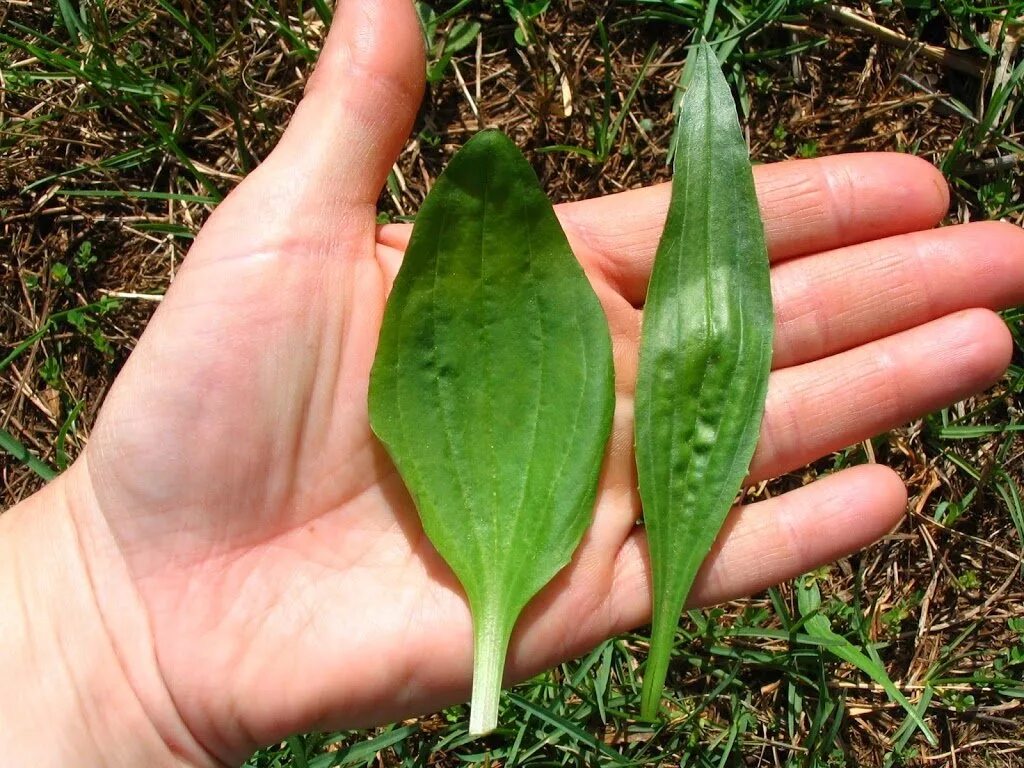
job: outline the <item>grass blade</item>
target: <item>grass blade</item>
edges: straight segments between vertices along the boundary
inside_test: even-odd
[[[5,430],[0,429],[0,448],[24,464],[41,478],[48,482],[56,478],[58,473],[49,465],[37,457],[13,435]]]

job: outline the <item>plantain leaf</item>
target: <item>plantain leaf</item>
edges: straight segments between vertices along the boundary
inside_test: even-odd
[[[678,619],[699,567],[710,550],[748,470],[759,432],[771,362],[773,316],[766,249],[748,154],[729,89],[711,47],[703,42],[693,61],[692,78],[682,104],[674,150],[674,175],[667,221],[657,252],[645,305],[635,403],[636,462],[652,569],[653,611],[651,645],[644,676],[641,715],[651,720],[658,712]]]
[[[423,203],[386,308],[370,382],[369,408],[372,428],[389,451],[417,506],[426,534],[462,583],[474,619],[474,679],[470,731],[478,735],[495,727],[506,649],[515,621],[527,602],[569,561],[590,520],[604,448],[610,432],[613,403],[613,374],[610,335],[600,303],[578,263],[530,165],[506,136],[489,130],[474,137],[452,160]]]

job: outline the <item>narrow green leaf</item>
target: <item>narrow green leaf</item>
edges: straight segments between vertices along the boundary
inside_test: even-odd
[[[373,738],[365,741],[360,741],[345,749],[320,755],[309,762],[309,768],[342,768],[375,762],[380,752],[402,742],[417,733],[420,729],[418,725],[410,725],[386,730]]]
[[[370,384],[369,406],[372,429],[387,447],[417,506],[426,533],[462,584],[473,615],[475,651],[471,733],[484,733],[495,727],[506,649],[515,621],[526,604],[569,560],[589,522],[613,407],[613,374],[610,335],[600,303],[578,263],[530,165],[506,136],[487,130],[468,142],[438,179],[417,216],[410,243],[386,307]]]
[[[295,768],[308,768],[304,739],[299,736],[293,736],[285,739],[292,757]]]
[[[82,23],[78,15],[69,0],[57,0],[57,4],[63,21],[71,41],[75,46],[79,45],[81,41],[80,34],[82,31]]]
[[[528,714],[535,716],[541,720],[554,726],[566,735],[569,742],[583,745],[594,751],[599,753],[613,764],[629,764],[628,760],[598,739],[571,721],[554,713],[535,703],[514,694],[509,694],[509,700]]]
[[[22,443],[14,435],[0,428],[0,448],[24,464],[46,482],[50,481],[56,478],[58,474],[51,466],[37,457]]]
[[[473,43],[479,34],[481,29],[481,25],[478,21],[459,20],[452,28],[448,34],[445,43],[445,51],[453,54],[461,51]]]
[[[936,738],[923,719],[920,712],[906,698],[893,682],[884,667],[878,659],[874,659],[833,630],[827,617],[819,612],[820,604],[820,593],[816,585],[800,580],[797,585],[798,606],[802,615],[806,617],[804,627],[810,636],[822,642],[822,647],[841,660],[855,666],[868,676],[877,684],[882,687],[891,699],[905,709],[910,719],[934,747],[937,743]]]
[[[682,104],[674,154],[674,179],[667,221],[656,256],[645,307],[635,405],[637,469],[652,564],[653,622],[650,654],[645,669],[641,716],[656,717],[668,668],[676,625],[697,571],[712,546],[749,467],[758,436],[771,361],[773,319],[767,255],[748,154],[727,83],[711,49],[705,42],[694,57],[691,81]]]
[[[178,8],[176,3],[173,3],[168,0],[155,0],[156,4],[160,6],[164,11],[174,19],[183,30],[187,31],[191,38],[196,41],[201,45],[208,55],[212,56],[216,56],[217,52],[217,47],[214,41],[202,32],[196,25],[191,22],[185,12]]]
[[[329,26],[332,22],[333,18],[333,13],[330,5],[324,0],[313,0],[313,5],[319,18],[324,24]]]
[[[455,24],[445,37],[436,61],[428,65],[427,78],[429,83],[436,83],[442,79],[453,57],[474,42],[481,29],[480,22],[461,20]]]
[[[215,196],[140,190],[92,189],[61,189],[55,194],[59,196],[72,197],[103,198],[153,200],[171,200],[181,202],[187,202],[210,205],[215,205],[221,200]]]

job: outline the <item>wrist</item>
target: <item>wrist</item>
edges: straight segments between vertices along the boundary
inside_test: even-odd
[[[189,766],[211,764],[175,716],[151,653],[149,665],[144,662],[149,635],[144,631],[145,619],[126,577],[116,573],[116,559],[103,552],[102,526],[93,506],[86,472],[73,466],[66,474],[0,517],[0,731],[3,736],[5,765]],[[110,616],[116,615],[120,630],[112,632]],[[124,633],[125,627],[136,630],[132,637]]]

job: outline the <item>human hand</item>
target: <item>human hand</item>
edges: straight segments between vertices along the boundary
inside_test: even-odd
[[[108,717],[136,723],[120,737],[146,738],[164,752],[145,764],[238,762],[256,746],[301,729],[367,726],[467,698],[472,649],[469,613],[457,584],[425,538],[401,479],[368,428],[365,393],[387,290],[399,265],[410,227],[375,225],[377,195],[410,129],[423,90],[423,53],[412,6],[407,0],[345,3],[305,97],[278,148],[213,214],[107,399],[87,450],[68,472],[1,527],[9,550],[30,541],[40,557],[19,556],[15,575],[42,607],[24,620],[33,637],[50,635],[58,614],[65,634],[53,653],[73,647],[68,674],[86,688],[103,678],[134,717],[113,706],[90,727],[118,732]],[[992,309],[1024,301],[1024,235],[1009,225],[985,224],[930,230],[948,208],[944,182],[919,159],[891,155],[861,155],[758,167],[756,176],[768,233],[777,319],[773,377],[751,482],[785,472],[981,389],[1000,375],[1010,356],[1010,336]],[[508,680],[520,679],[647,620],[650,600],[633,462],[631,402],[644,293],[669,196],[663,185],[558,208],[565,230],[607,313],[615,349],[617,408],[592,525],[573,561],[522,617],[509,652]],[[789,494],[735,510],[693,591],[693,602],[706,605],[755,591],[856,550],[887,532],[905,511],[905,489],[891,470],[873,464],[846,470]],[[74,600],[49,594],[47,557],[57,559]],[[28,735],[35,715],[26,707],[19,719]],[[0,696],[0,718],[13,709]]]

